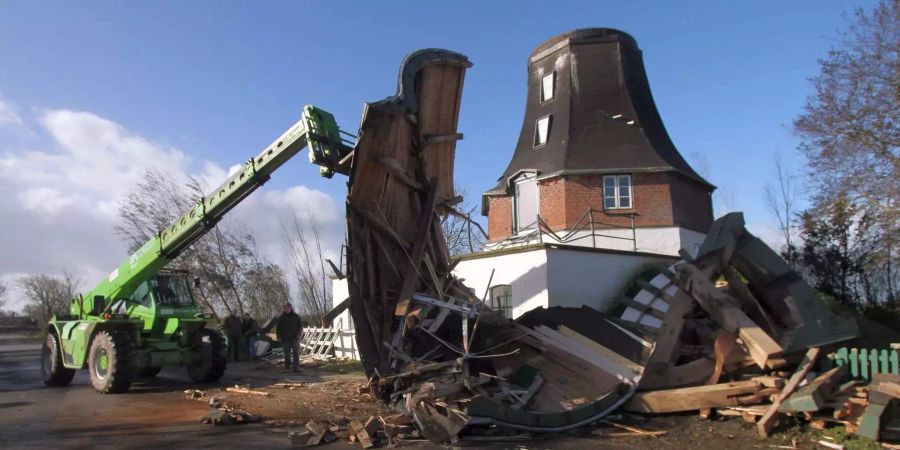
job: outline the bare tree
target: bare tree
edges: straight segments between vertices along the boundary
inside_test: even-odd
[[[895,305],[900,274],[896,269],[900,253],[900,131],[900,89],[900,0],[882,0],[872,11],[857,8],[849,20],[848,28],[840,33],[832,49],[819,61],[821,73],[813,79],[814,93],[807,101],[801,114],[794,122],[794,129],[801,138],[800,150],[806,156],[809,180],[813,190],[812,207],[806,212],[820,223],[833,208],[837,199],[850,204],[845,209],[854,211],[865,220],[867,241],[876,244],[863,261],[867,293],[879,293],[880,298],[866,298],[867,303],[885,302]]]
[[[0,310],[4,310],[7,302],[6,295],[8,288],[7,284],[1,279],[0,280]]]
[[[472,219],[472,215],[477,212],[477,206],[472,206],[464,205],[465,210],[453,210],[443,218],[441,224],[444,235],[446,239],[449,252],[451,256],[456,256],[470,253],[474,253],[482,250],[486,241],[486,235],[481,225],[476,222]]]
[[[296,286],[296,297],[302,313],[313,317],[321,323],[325,315],[331,308],[331,284],[326,271],[319,225],[312,214],[308,214],[304,224],[294,213],[291,223],[282,225],[288,255]]]
[[[223,220],[170,264],[172,268],[190,271],[201,280],[195,291],[200,306],[216,316],[220,323],[224,315],[241,314],[248,308],[245,299],[247,277],[252,277],[257,281],[263,280],[256,271],[260,264],[268,264],[259,256],[254,238],[244,225],[232,220]],[[114,228],[133,252],[162,229],[168,226],[197,201],[204,196],[205,188],[198,180],[192,179],[183,187],[174,182],[171,177],[156,171],[147,171],[143,178],[129,193],[119,207],[120,223]],[[277,283],[277,278],[264,278]]]
[[[797,214],[795,207],[797,199],[797,193],[794,186],[793,178],[785,167],[780,154],[775,152],[773,159],[774,179],[765,185],[765,199],[767,207],[776,217],[785,242],[785,253],[788,257],[788,261],[792,264],[794,260],[792,256],[794,249],[792,242],[792,235]]]
[[[442,217],[441,224],[442,230],[447,243],[448,250],[451,256],[456,256],[481,251],[488,237],[482,226],[471,217],[478,211],[478,206],[465,201],[456,208],[448,208],[447,214]],[[466,198],[466,191],[457,189],[461,198]]]
[[[261,322],[265,322],[279,314],[283,304],[290,302],[290,289],[288,279],[280,266],[260,260],[246,272],[242,285],[243,296],[245,303],[246,311]]]
[[[25,313],[39,323],[46,324],[54,314],[64,314],[68,311],[71,300],[75,296],[80,283],[78,279],[66,271],[62,277],[54,277],[43,274],[37,274],[24,276],[16,280],[26,298]]]
[[[837,42],[820,62],[820,73],[813,81],[816,93],[808,99],[801,115],[794,121],[794,128],[802,139],[800,148],[807,158],[812,183],[817,189],[813,198],[818,203],[827,203],[833,196],[835,189],[841,189],[853,203],[864,205],[884,221],[896,228],[900,195],[900,99],[900,8],[900,0],[882,0],[870,14],[862,9],[856,9],[848,29],[839,35]]]

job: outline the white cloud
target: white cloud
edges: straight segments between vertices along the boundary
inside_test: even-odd
[[[211,161],[192,159],[181,150],[155,142],[130,131],[114,121],[90,112],[62,109],[41,111],[36,124],[25,122],[14,113],[14,106],[0,101],[0,126],[6,121],[23,129],[34,127],[34,138],[25,144],[0,141],[0,211],[3,222],[0,234],[0,278],[15,279],[14,274],[37,273],[60,274],[66,269],[83,279],[82,289],[89,289],[126,256],[124,246],[113,232],[119,202],[149,169],[155,169],[182,183],[195,176],[208,188],[214,188],[242,166],[227,167]],[[225,223],[239,221],[247,226],[256,238],[262,254],[275,262],[284,263],[287,259],[283,246],[282,223],[289,223],[294,212],[306,221],[306,212],[313,212],[323,231],[323,240],[329,255],[336,255],[343,235],[342,220],[335,199],[325,193],[302,186],[294,186],[283,190],[262,189],[239,205]]]
[[[0,127],[11,126],[21,126],[23,122],[20,116],[16,112],[14,107],[11,103],[7,102],[0,96]]]

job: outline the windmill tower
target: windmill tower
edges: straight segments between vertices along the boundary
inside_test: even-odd
[[[483,194],[482,213],[488,217],[489,249],[526,245],[539,242],[674,255],[682,248],[695,251],[712,220],[711,194],[715,188],[690,167],[669,138],[652,97],[640,50],[634,38],[621,31],[604,28],[574,30],[554,37],[537,47],[528,58],[528,83],[524,121],[512,159],[495,187]]]

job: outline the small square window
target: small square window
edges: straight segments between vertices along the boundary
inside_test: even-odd
[[[555,71],[543,76],[541,82],[541,102],[545,102],[553,99],[555,92]]]
[[[603,177],[603,196],[605,209],[627,209],[632,208],[632,198],[631,175],[611,175]]]
[[[508,319],[513,319],[511,286],[507,285],[498,285],[490,288],[491,306],[494,309],[500,312]]]
[[[551,116],[546,116],[537,120],[535,128],[534,143],[534,147],[539,147],[545,145],[547,142],[550,130],[551,124]]]

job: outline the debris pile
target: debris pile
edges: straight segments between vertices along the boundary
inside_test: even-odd
[[[219,398],[210,396],[205,392],[198,390],[186,390],[184,393],[186,398],[193,400],[203,401],[208,403],[209,407],[208,414],[200,418],[201,423],[216,425],[227,425],[240,424],[257,423],[262,421],[262,417],[250,413],[241,409],[239,405]]]
[[[346,159],[350,175],[347,209],[349,310],[354,322],[357,343],[374,395],[411,420],[422,435],[435,442],[458,442],[460,432],[488,425],[529,432],[554,432],[596,423],[614,410],[653,413],[699,410],[705,418],[717,411],[755,419],[761,434],[768,435],[781,413],[794,414],[811,402],[819,409],[839,404],[840,415],[852,415],[859,393],[843,383],[841,370],[825,372],[806,383],[822,350],[858,336],[854,320],[830,313],[809,286],[775,252],[745,230],[741,213],[733,213],[715,221],[696,257],[683,253],[681,261],[640,279],[611,315],[584,308],[575,311],[558,308],[533,311],[513,322],[491,309],[452,272],[455,263],[450,257],[439,223],[449,214],[465,217],[452,207],[461,200],[453,191],[453,159],[461,94],[465,69],[471,65],[465,56],[447,51],[425,50],[408,55],[401,68],[397,95],[365,106],[358,142]],[[365,448],[368,424],[352,423],[351,430]]]

